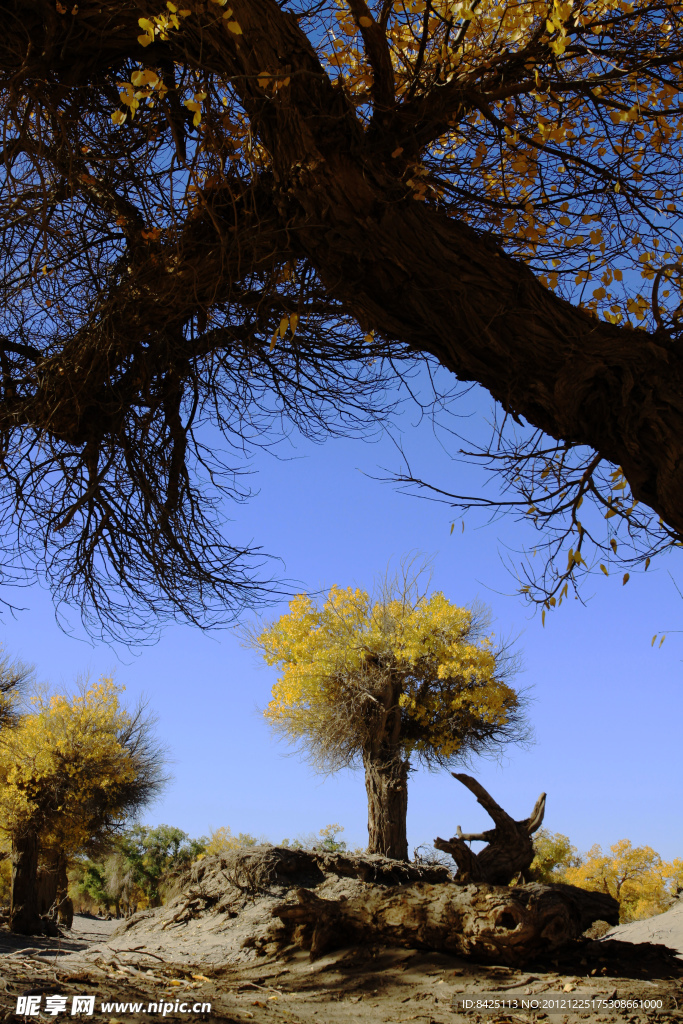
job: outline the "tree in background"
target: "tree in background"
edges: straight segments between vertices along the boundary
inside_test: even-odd
[[[679,144],[683,16],[670,0],[413,0],[322,1],[232,0],[229,18],[220,3],[149,7],[103,0],[91,8],[9,0],[0,48],[0,100],[8,141],[0,182],[0,258],[3,268],[1,442],[3,570],[8,579],[43,571],[56,599],[78,605],[89,628],[117,634],[156,627],[163,615],[206,621],[229,618],[268,590],[251,551],[227,542],[211,479],[231,498],[242,499],[238,460],[224,460],[201,426],[222,429],[233,453],[292,423],[310,435],[363,431],[390,405],[383,390],[412,366],[417,355],[487,389],[510,421],[531,428],[502,439],[504,504],[552,533],[550,578],[524,584],[531,600],[556,599],[584,572],[640,563],[683,539],[682,184]],[[594,506],[595,528],[579,509]]]
[[[206,839],[190,839],[187,833],[178,828],[162,824],[156,827],[136,825],[126,831],[117,841],[116,849],[122,861],[123,876],[128,870],[133,883],[138,886],[149,907],[159,906],[161,899],[161,889],[164,882],[168,883],[171,876],[186,867],[206,850]]]
[[[408,773],[414,761],[435,769],[458,764],[475,755],[497,752],[507,743],[526,739],[522,698],[504,681],[516,664],[504,646],[496,652],[486,631],[489,621],[482,611],[453,606],[441,592],[428,595],[420,589],[424,570],[414,571],[408,562],[393,579],[387,578],[374,601],[363,590],[333,586],[321,606],[303,594],[291,601],[289,613],[247,640],[281,671],[264,714],[276,733],[299,747],[317,771],[332,772],[347,767],[364,767],[368,805],[369,851],[404,860],[408,857],[406,826]]]
[[[2,644],[0,644],[0,730],[11,726],[16,725],[20,713],[19,702],[29,682],[33,677],[33,668],[19,661],[13,660],[3,652]]]
[[[608,893],[619,901],[621,921],[626,921],[649,917],[664,911],[671,906],[673,896],[679,886],[683,886],[683,859],[678,858],[668,864],[649,846],[633,847],[629,840],[624,839],[611,846],[609,855],[604,853],[599,845],[594,845],[581,859],[580,864],[565,869],[563,881],[582,888]]]
[[[74,696],[39,694],[32,698],[33,712],[23,715],[15,727],[0,733],[0,830],[12,840],[12,884],[10,926],[13,931],[31,935],[43,929],[37,905],[36,886],[39,851],[52,863],[59,877],[58,891],[66,898],[66,872],[68,857],[99,848],[122,826],[126,818],[140,810],[157,796],[166,780],[163,771],[164,753],[153,737],[153,720],[145,716],[143,705],[130,714],[119,702],[121,690],[109,678],[92,685],[83,684]]]
[[[180,872],[205,853],[207,840],[203,838],[192,839],[181,829],[163,824],[155,827],[138,824],[125,830],[113,839],[109,848],[98,859],[79,860],[74,863],[71,873],[71,887],[78,898],[99,908],[112,909],[117,917],[122,913],[126,916],[138,909],[159,906],[165,892]]]
[[[581,858],[567,836],[561,833],[553,833],[542,827],[536,833],[533,840],[535,855],[530,868],[531,877],[536,881],[545,883],[566,881],[566,870],[581,864]]]
[[[219,854],[243,847],[250,847],[262,844],[265,840],[247,833],[239,832],[237,835],[233,834],[232,829],[228,826],[223,826],[210,832],[205,851],[207,855],[212,855]]]

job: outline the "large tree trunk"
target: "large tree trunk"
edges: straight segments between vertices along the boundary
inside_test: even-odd
[[[45,930],[39,913],[37,884],[38,862],[38,839],[36,835],[30,834],[12,839],[12,862],[10,920],[10,930],[15,933],[27,935],[40,934]]]
[[[70,929],[73,921],[73,903],[68,894],[67,857],[60,851],[50,851],[46,859],[46,863],[38,867],[37,875],[37,899],[38,911],[41,916],[47,915],[52,922]]]
[[[367,759],[365,765],[365,780],[368,803],[368,852],[397,860],[408,861],[407,824],[407,785],[409,762],[397,758],[386,765]]]
[[[619,904],[610,896],[562,885],[548,886],[537,884],[510,888],[485,885],[423,884],[385,889],[375,886],[360,897],[337,901],[322,900],[307,889],[297,890],[299,905],[286,904],[275,908],[273,914],[284,922],[282,941],[293,941],[317,956],[329,949],[352,943],[379,943],[439,950],[505,964],[520,965],[559,948],[579,936],[597,919],[618,924]]]

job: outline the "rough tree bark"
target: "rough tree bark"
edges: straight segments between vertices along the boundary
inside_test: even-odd
[[[479,381],[506,408],[558,439],[588,445],[624,470],[635,498],[653,508],[683,537],[683,352],[663,336],[601,322],[543,288],[528,268],[463,224],[401,196],[390,158],[395,147],[405,146],[404,160],[442,133],[450,119],[480,101],[475,91],[454,81],[434,95],[393,107],[391,92],[385,94],[373,129],[365,134],[342,91],[333,87],[296,19],[272,0],[234,0],[234,13],[244,31],[237,37],[216,29],[214,13],[198,5],[179,32],[146,51],[230,77],[252,122],[252,130],[272,156],[274,180],[264,220],[278,222],[297,253],[308,257],[330,290],[363,325],[434,356],[463,380]],[[106,2],[87,7],[87,20],[59,18],[51,1],[14,2],[5,5],[6,42],[0,56],[0,73],[18,91],[24,82],[68,82],[75,87],[97,78],[99,70],[139,56],[138,5]],[[113,368],[129,356],[112,345],[103,361],[101,339],[112,335],[108,325],[92,320],[90,355],[78,338],[79,361],[65,373],[61,355],[44,362],[34,396],[5,401],[0,426],[31,424],[47,430],[57,422],[62,436],[79,443],[89,435],[88,418],[103,406]],[[263,69],[290,82],[275,101],[264,97],[256,82]],[[113,288],[106,309],[123,309],[141,295],[138,279],[117,297]],[[215,298],[222,296],[231,283],[223,262],[216,260]],[[165,325],[177,323],[182,288],[176,288],[176,299],[162,312]],[[165,275],[163,260],[147,268],[146,288]],[[163,336],[159,321],[142,336]],[[249,257],[245,251],[240,268],[246,274]],[[364,33],[370,48],[374,25]]]
[[[396,757],[387,766],[368,760],[365,764],[365,781],[368,804],[368,852],[397,860],[408,861],[407,823],[408,779],[409,762]]]
[[[534,856],[534,849],[531,836],[542,824],[545,809],[546,793],[541,793],[529,818],[519,821],[512,819],[476,780],[464,774],[452,773],[454,777],[469,789],[476,797],[479,804],[488,812],[495,824],[495,828],[481,833],[463,834],[459,825],[456,836],[447,841],[438,837],[433,841],[436,848],[452,855],[458,867],[456,882],[486,882],[497,885],[505,885],[521,874],[525,878]],[[466,843],[472,841],[485,841],[488,845],[476,855]]]
[[[27,935],[43,933],[43,924],[39,913],[37,883],[38,861],[38,838],[34,833],[12,838],[12,862],[10,920],[10,930],[15,933]]]
[[[37,874],[37,898],[39,915],[49,915],[51,920],[68,929],[72,928],[73,916],[73,903],[68,894],[67,858],[61,852],[56,852],[49,856],[45,865],[39,866]]]
[[[305,888],[297,891],[298,905],[287,904],[276,907],[272,913],[283,921],[284,929],[281,938],[310,949],[312,958],[344,944],[380,942],[385,944],[442,950],[483,960],[519,966],[553,950],[580,936],[596,919],[618,924],[619,906],[612,897],[563,885],[551,886],[536,884],[520,887],[496,887],[484,885],[422,884],[386,889],[372,888],[360,898],[336,901],[323,900]]]

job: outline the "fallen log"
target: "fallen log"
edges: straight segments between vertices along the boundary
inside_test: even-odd
[[[457,865],[456,881],[461,883],[474,882],[487,882],[493,885],[505,885],[520,875],[524,881],[529,881],[527,873],[535,854],[531,836],[540,826],[544,817],[546,794],[541,794],[528,818],[517,822],[502,809],[484,788],[473,778],[464,774],[452,773],[454,777],[469,789],[494,821],[495,828],[481,833],[464,834],[458,825],[456,835],[448,841],[438,837],[434,840],[434,847],[443,852],[451,854]],[[488,845],[478,853],[474,853],[467,844],[472,841],[485,841]]]
[[[577,938],[597,919],[618,924],[619,904],[610,896],[563,885],[532,884],[514,887],[473,884],[468,885],[416,883],[392,888],[372,887],[359,897],[339,900],[323,900],[307,889],[297,889],[298,904],[280,904],[272,913],[284,923],[278,941],[290,942],[310,950],[312,959],[331,949],[356,944],[381,944],[443,951],[508,965],[522,965],[544,954],[550,953]]]

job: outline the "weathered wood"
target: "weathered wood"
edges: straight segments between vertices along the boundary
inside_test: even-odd
[[[480,833],[464,834],[458,825],[456,835],[447,841],[438,837],[433,841],[436,848],[452,855],[458,867],[456,881],[463,883],[470,882],[487,882],[494,885],[505,885],[521,874],[524,878],[534,857],[532,835],[542,824],[545,809],[546,793],[541,793],[530,816],[522,821],[516,821],[501,808],[484,788],[474,779],[464,774],[452,773],[454,777],[469,789],[494,821],[496,828]],[[470,841],[485,841],[488,845],[478,853],[474,853],[466,844]]]
[[[438,883],[452,881],[452,875],[445,866],[413,864],[376,855],[329,852],[322,849],[302,850],[286,847],[258,846],[227,851],[220,855],[222,868],[239,888],[255,891],[267,890],[274,886],[296,888],[320,884],[328,874],[335,874],[342,877],[357,878],[368,883],[381,886],[407,885],[414,882]],[[193,882],[200,883],[207,863],[202,860],[192,867]]]
[[[511,888],[505,886],[416,883],[412,885],[389,888],[373,887],[361,897],[336,901],[321,899],[307,889],[297,889],[298,904],[284,904],[275,908],[273,914],[284,922],[281,940],[290,941],[310,950],[312,958],[347,944],[380,942],[389,945],[433,949],[511,965],[519,965],[557,949],[579,936],[597,919],[618,923],[619,905],[612,897],[567,886],[533,884]]]

